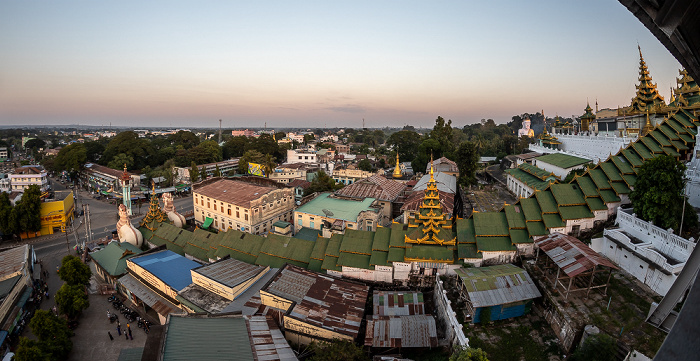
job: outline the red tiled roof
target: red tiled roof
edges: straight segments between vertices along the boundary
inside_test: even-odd
[[[406,186],[402,183],[385,177],[380,175],[373,175],[373,176],[360,180],[335,192],[335,194],[354,198],[373,198],[381,200],[394,201],[402,192]]]
[[[418,211],[424,197],[424,191],[420,190],[413,192],[409,195],[401,208],[401,211]],[[452,214],[454,206],[454,194],[442,191],[438,191],[441,205],[443,213]]]
[[[578,239],[573,237],[556,232],[535,240],[535,244],[547,254],[568,276],[572,277],[589,270],[597,266],[602,266],[617,269],[619,268],[606,258],[600,255]]]
[[[441,157],[441,158],[434,160],[432,164],[435,171],[448,172],[459,172],[457,164],[453,161],[445,157]],[[430,169],[430,162],[426,167],[426,173],[428,173]]]
[[[216,181],[198,188],[193,191],[195,193],[218,200],[244,207],[250,209],[250,202],[264,195],[277,189],[278,188],[261,186],[241,181],[226,179],[220,179]]]
[[[118,179],[120,179],[123,173],[123,171],[113,169],[97,164],[93,163],[89,163],[86,166],[85,170],[88,171],[93,171],[103,173],[114,177]]]
[[[304,189],[308,188],[311,184],[310,182],[303,180],[298,179],[294,179],[294,180],[288,183],[288,186],[296,188],[296,187],[300,187],[303,189]]]

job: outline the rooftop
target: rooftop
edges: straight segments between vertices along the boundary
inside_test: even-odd
[[[539,238],[535,242],[536,246],[546,253],[568,276],[572,277],[589,270],[597,266],[603,266],[618,269],[615,265],[606,258],[600,255],[585,244],[576,238],[556,232],[546,236]]]
[[[217,200],[233,204],[247,208],[251,208],[251,201],[259,198],[263,195],[272,192],[278,188],[257,185],[250,183],[236,180],[226,179],[219,179],[215,181],[196,188],[194,192]]]
[[[373,176],[360,180],[335,192],[335,194],[354,198],[375,198],[380,200],[393,201],[399,196],[406,187],[403,183],[385,177],[380,175],[373,175]]]
[[[295,302],[285,317],[290,317],[315,326],[353,337],[357,336],[364,313],[365,304],[368,296],[369,286],[356,282],[332,277],[287,264],[262,290]]]
[[[310,214],[353,222],[357,221],[358,214],[363,211],[377,211],[370,207],[375,200],[374,198],[366,198],[361,201],[330,197],[332,193],[323,193],[300,207],[295,211]]]
[[[367,320],[367,326],[365,338],[365,345],[375,347],[390,347],[394,348],[407,347],[438,347],[438,340],[435,319],[429,315],[412,315],[410,316],[381,316],[377,318]]]
[[[192,283],[191,273],[190,270],[201,266],[200,264],[177,254],[169,250],[164,250],[158,252],[137,256],[129,259],[128,262],[132,262],[146,270],[161,280],[166,284],[176,290],[179,291]]]
[[[440,157],[442,158],[437,159],[432,162],[433,168],[435,172],[459,172],[457,164],[453,161],[445,157]],[[426,173],[429,173],[431,163],[428,163],[426,167]]]
[[[104,248],[90,254],[91,258],[112,276],[117,276],[126,273],[126,260],[143,252],[138,247],[126,242],[111,242]]]
[[[505,304],[537,298],[542,296],[527,272],[511,264],[474,268],[461,268],[456,270],[457,275],[461,278],[462,282],[472,304],[475,308],[492,306]]]
[[[199,274],[230,287],[234,287],[266,271],[265,267],[250,264],[231,258],[223,259],[210,264],[191,269],[191,272],[199,273]]]
[[[23,245],[0,252],[0,282],[16,276],[20,274],[22,270],[27,264],[29,257],[29,245]]]
[[[439,172],[435,172],[434,177],[437,187],[439,191],[447,192],[453,194],[455,194],[457,190],[457,182],[456,177],[443,173]],[[427,187],[427,185],[430,179],[430,175],[426,174],[419,180],[413,188],[413,191],[424,191]]]
[[[401,291],[374,291],[373,296],[373,313],[375,318],[379,316],[421,315],[425,313],[423,294],[421,292]]]
[[[590,162],[592,160],[569,155],[561,153],[554,153],[545,155],[535,158],[537,162],[542,162],[550,164],[565,169],[585,164]]]

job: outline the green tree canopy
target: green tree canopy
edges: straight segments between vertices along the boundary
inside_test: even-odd
[[[151,158],[155,153],[150,141],[145,138],[140,138],[136,132],[130,131],[125,131],[116,135],[106,146],[103,156],[100,160],[103,164],[107,165],[111,164],[116,166],[116,163],[112,163],[115,157],[121,154],[125,154],[133,159],[133,169],[141,169],[147,165],[156,166],[160,164],[149,164]],[[121,166],[113,169],[119,169],[123,168],[123,162],[121,162]]]
[[[86,150],[86,156],[88,162],[97,162],[101,157],[105,150],[105,146],[102,143],[93,141],[83,143],[83,145]]]
[[[24,192],[20,201],[15,207],[15,209],[19,218],[19,230],[22,232],[35,232],[41,229],[40,209],[41,205],[41,192],[38,185],[30,185]]]
[[[473,184],[476,184],[476,179],[475,174],[478,166],[479,156],[475,146],[472,142],[464,141],[457,149],[455,157],[460,173],[459,180],[459,184],[465,186]]]
[[[39,342],[39,348],[52,360],[58,360],[65,359],[72,348],[72,343],[70,339],[71,333],[64,319],[59,318],[49,311],[45,310],[37,310],[29,323],[32,332],[37,338]]]
[[[326,342],[320,343],[314,342],[310,345],[311,349],[315,355],[308,360],[312,361],[369,361],[370,359],[364,352],[362,348],[358,346],[353,342],[348,340],[343,340],[335,339],[330,342]]]
[[[42,350],[41,345],[38,341],[31,340],[23,336],[20,339],[18,347],[12,360],[15,361],[50,361],[51,357]]]
[[[88,284],[92,274],[89,266],[84,263],[77,256],[68,255],[63,258],[61,266],[59,270],[59,277],[64,281],[70,285],[78,285],[83,286]]]
[[[43,140],[38,138],[34,138],[27,141],[24,145],[25,149],[37,150],[41,148],[45,148],[47,143]]]
[[[0,192],[0,230],[5,234],[9,235],[17,233],[18,225],[10,223],[13,207],[9,198],[8,193],[4,192]],[[12,218],[13,222],[17,218]]]
[[[304,196],[318,192],[336,191],[344,186],[342,184],[338,184],[327,174],[324,171],[320,170],[315,173],[315,176],[310,185],[305,191]]]
[[[199,179],[199,170],[196,163],[194,161],[191,163],[190,172],[189,170],[190,176],[190,182],[193,183],[197,182]]]
[[[198,164],[202,164],[218,162],[222,160],[222,149],[215,141],[211,140],[207,140],[194,147],[189,149],[187,152],[189,159],[190,159]]]
[[[248,138],[244,136],[237,136],[231,138],[227,141],[225,143],[222,150],[224,159],[228,159],[234,157],[241,157],[245,153],[246,147],[249,142]]]
[[[89,302],[87,294],[86,294],[84,285],[69,285],[68,283],[64,283],[55,295],[55,300],[59,307],[59,311],[64,314],[70,319],[74,319],[85,309],[89,306]]]
[[[215,168],[215,170],[213,174],[214,177],[221,177],[222,175],[218,165],[218,163]]]
[[[685,178],[684,174],[686,166],[671,156],[663,155],[647,161],[639,168],[634,189],[629,196],[635,212],[639,217],[665,229],[670,228],[678,230],[681,223],[683,208],[685,203],[684,229],[697,227],[698,219],[693,207],[689,205],[683,196]]]
[[[134,158],[130,155],[125,153],[121,153],[112,158],[112,161],[109,162],[108,167],[113,169],[122,170],[125,166],[129,169],[133,169],[134,163]]]
[[[368,159],[365,158],[358,162],[358,169],[369,172],[372,171],[373,167],[371,163]]]
[[[78,171],[83,168],[84,165],[87,160],[87,151],[84,145],[79,143],[73,143],[61,149],[56,156],[54,163],[55,170],[56,172],[67,171]]]
[[[177,146],[181,145],[184,149],[188,149],[196,146],[200,144],[200,139],[193,132],[181,130],[176,133],[169,136],[169,140],[173,145]]]
[[[418,145],[422,142],[420,134],[412,130],[404,130],[391,134],[385,143],[395,151],[398,150],[400,159],[403,162],[412,162],[416,156],[418,151]]]
[[[255,150],[247,150],[239,160],[239,173],[246,174],[248,173],[248,163],[253,163],[262,164],[266,157],[261,153]]]
[[[450,357],[448,361],[488,361],[487,354],[482,349],[478,348],[465,347],[461,347],[456,349]]]

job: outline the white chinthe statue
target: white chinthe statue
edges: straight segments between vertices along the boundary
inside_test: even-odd
[[[173,202],[172,193],[165,193],[162,195],[163,205],[163,209],[166,214],[175,227],[181,228],[185,226],[186,222],[185,217],[178,213],[175,209]]]
[[[119,208],[119,214],[120,218],[116,226],[120,242],[126,242],[140,248],[143,243],[143,235],[131,224],[126,206],[120,203]]]

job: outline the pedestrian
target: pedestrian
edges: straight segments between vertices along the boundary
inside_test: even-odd
[[[111,341],[113,341],[114,338],[113,337],[109,331],[108,330],[108,334]]]
[[[130,332],[130,325],[131,324],[127,323],[127,328]]]
[[[129,336],[132,341],[133,339],[133,338],[132,334],[131,329],[128,329]]]
[[[117,325],[117,329],[119,337],[121,334],[121,330],[120,325]]]
[[[129,339],[129,337],[127,333],[125,331],[124,333],[125,337],[128,341]]]

